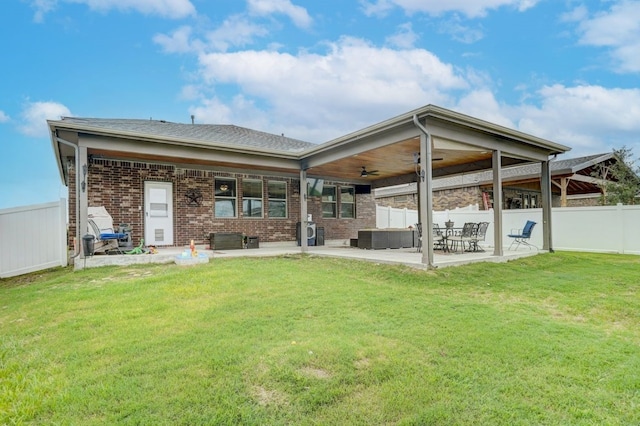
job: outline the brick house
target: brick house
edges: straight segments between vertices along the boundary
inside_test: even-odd
[[[460,170],[483,170],[508,165],[538,163],[544,180],[549,157],[567,151],[568,147],[432,105],[420,108],[322,144],[315,144],[231,125],[185,124],[153,120],[76,118],[69,117],[48,121],[55,156],[62,181],[69,189],[70,243],[80,240],[89,223],[87,213],[89,207],[104,206],[116,224],[127,223],[136,244],[143,238],[148,245],[183,246],[193,239],[206,244],[210,233],[236,232],[259,237],[261,243],[296,243],[298,230],[310,227],[309,216],[317,229],[323,228],[325,240],[347,241],[356,237],[360,229],[375,227],[375,202],[372,189],[415,180],[416,175],[423,177],[424,200],[431,199],[427,190],[433,177],[453,175]],[[427,209],[423,209],[423,222],[428,224],[431,219]],[[302,237],[300,250],[305,251],[309,242]],[[419,158],[432,159],[435,155],[443,160],[420,162]],[[545,227],[544,235],[550,235],[550,227]],[[425,257],[424,264],[432,261]]]
[[[596,165],[609,165],[617,161],[612,152],[568,159],[550,161],[552,188],[552,207],[576,207],[601,205],[602,190],[593,174]],[[493,173],[490,169],[465,174],[453,175],[433,180],[433,205],[435,210],[444,210],[478,204],[480,210],[486,210],[493,206]],[[505,167],[502,172],[502,205],[504,209],[518,209],[541,207],[540,167],[537,163]],[[417,209],[417,183],[407,184],[375,189],[376,204],[387,207]]]

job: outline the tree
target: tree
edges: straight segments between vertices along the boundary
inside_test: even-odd
[[[635,161],[632,157],[632,150],[624,145],[622,148],[612,150],[616,161],[597,164],[592,175],[603,182],[601,183],[602,195],[602,205],[614,205],[620,203],[627,205],[634,205],[639,201],[637,198],[640,193],[640,168],[636,165]]]

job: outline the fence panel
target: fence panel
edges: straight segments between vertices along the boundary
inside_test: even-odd
[[[0,274],[0,278],[4,278],[32,272],[57,266],[66,266],[68,259],[66,240],[66,221],[67,217],[66,206],[66,200],[62,199],[58,202],[13,208],[0,210]]]
[[[552,208],[552,247],[557,250],[640,254],[640,206],[617,206],[558,208]],[[528,219],[536,222],[530,242],[541,249],[543,242],[542,208],[532,209],[508,210],[503,211],[503,247],[508,248],[512,241],[508,234],[521,230]],[[493,210],[483,211],[457,209],[455,210],[433,211],[433,220],[443,228],[446,221],[453,221],[455,227],[462,227],[465,222],[490,222],[484,245],[490,247],[494,246]],[[410,210],[406,215],[415,214],[417,223],[417,210]],[[407,227],[416,222],[412,222],[398,227]]]

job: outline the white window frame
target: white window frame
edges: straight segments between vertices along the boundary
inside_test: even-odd
[[[235,178],[223,177],[214,177],[214,216],[216,219],[225,218],[237,218],[238,214],[237,197],[237,181]],[[223,201],[232,201],[234,212],[234,216],[218,216],[218,211],[217,206],[218,200]],[[229,183],[233,182],[234,191],[229,195],[222,195],[227,192],[222,190],[222,188],[226,181],[228,185]]]
[[[356,219],[356,203],[355,186],[340,186],[340,204],[339,209],[340,218],[347,219]],[[352,215],[350,216],[343,216],[343,205],[351,205],[351,209]],[[346,189],[346,191],[350,190],[352,197],[352,201],[346,202],[343,199],[343,192],[344,194]]]
[[[323,189],[322,202],[322,218],[338,218],[338,209],[337,190],[337,186],[333,185],[324,185]],[[333,215],[325,215],[325,207],[324,209],[325,204],[333,204]],[[329,189],[333,189],[333,200],[326,201],[325,197],[325,190]]]
[[[243,179],[242,184],[242,210],[243,218],[252,219],[260,219],[264,217],[264,184],[263,180],[259,179]],[[260,197],[252,196],[245,196],[245,183],[253,183],[251,184],[259,183],[260,187]],[[247,210],[251,213],[247,215],[245,212],[245,201],[247,201],[251,206],[251,202],[256,201],[260,201],[260,216],[255,216],[251,215],[252,208]]]
[[[283,181],[271,180],[267,180],[267,201],[268,199],[267,213],[269,218],[280,219],[284,219],[288,218],[288,199],[287,201],[288,189],[287,182]],[[280,203],[284,202],[284,216],[271,216],[271,212],[270,205],[272,201]],[[269,185],[274,184],[282,185],[284,188],[283,195],[284,193],[284,198],[271,197],[271,194],[269,190]]]

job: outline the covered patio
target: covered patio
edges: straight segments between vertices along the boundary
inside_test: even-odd
[[[418,215],[423,231],[423,248],[420,261],[426,268],[436,268],[443,262],[435,259],[433,235],[431,231],[433,224],[433,178],[467,173],[482,170],[493,170],[493,195],[495,200],[502,200],[502,171],[504,166],[522,164],[539,164],[541,191],[543,250],[553,252],[551,220],[552,201],[550,160],[557,155],[569,151],[569,147],[433,105],[418,109],[326,143],[307,151],[302,160],[301,181],[309,176],[347,178],[375,188],[413,182],[417,182],[419,204]],[[494,242],[493,253],[481,255],[502,258],[508,256],[503,247],[502,203],[493,203]],[[306,222],[306,204],[303,200],[301,211],[301,221]],[[307,250],[306,244],[302,243],[302,252]]]

